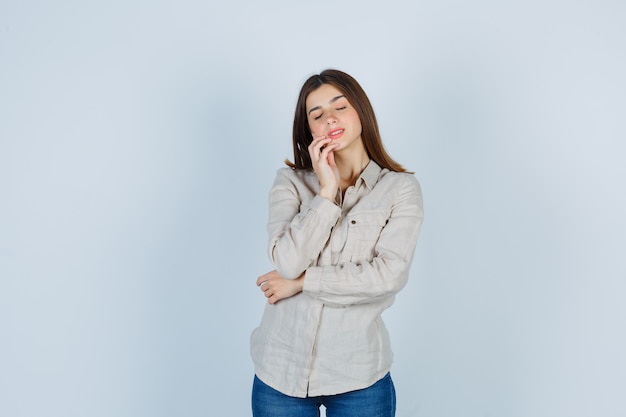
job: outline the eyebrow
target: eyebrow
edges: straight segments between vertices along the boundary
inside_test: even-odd
[[[344,95],[340,95],[333,98],[329,101],[329,104],[331,104],[340,99],[344,97]],[[321,109],[321,106],[315,106],[309,110],[308,114],[311,114],[313,111]]]

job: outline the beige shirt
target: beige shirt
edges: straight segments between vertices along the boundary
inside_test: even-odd
[[[317,176],[313,171],[284,168],[279,170],[269,198],[269,255],[278,273],[285,278],[296,278],[306,271],[303,292],[266,307],[260,325],[253,332],[251,338],[251,352],[257,376],[268,385],[289,396],[301,397],[338,394],[370,386],[390,370],[393,357],[388,334],[380,314],[393,303],[396,293],[406,285],[410,266],[423,217],[421,188],[412,174],[391,172],[371,161],[353,186],[348,188],[343,199],[338,194],[337,205],[320,196]]]

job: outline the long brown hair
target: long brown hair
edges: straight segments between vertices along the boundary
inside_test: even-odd
[[[312,141],[312,134],[309,127],[306,110],[306,100],[309,94],[323,85],[328,84],[338,89],[355,109],[361,122],[362,128],[361,138],[368,156],[380,166],[396,172],[407,172],[404,168],[390,157],[383,146],[377,122],[373,108],[365,92],[356,80],[349,75],[341,71],[333,69],[328,69],[317,75],[313,75],[306,80],[301,89],[296,106],[293,127],[293,139],[294,161],[285,160],[286,164],[295,169],[312,169],[312,162],[308,151],[308,147]]]

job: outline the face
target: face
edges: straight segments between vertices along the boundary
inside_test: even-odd
[[[362,145],[362,126],[358,115],[355,109],[338,89],[333,86],[328,84],[324,84],[317,89],[310,93],[306,99],[306,108],[309,127],[314,137],[325,136],[333,140],[333,143],[340,143],[336,151],[343,150],[357,143]]]

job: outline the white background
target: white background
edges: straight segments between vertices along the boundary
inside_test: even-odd
[[[620,1],[326,1],[27,1],[0,2],[0,416],[247,416],[253,371],[247,337],[259,321],[265,301],[253,282],[271,267],[266,255],[267,194],[276,170],[291,153],[291,125],[298,89],[308,76],[331,66],[357,77],[375,106],[386,147],[394,158],[416,173],[424,192],[426,216],[409,283],[385,315],[394,348],[399,417],[569,417],[626,415],[623,396],[626,385],[626,220],[626,5]]]

